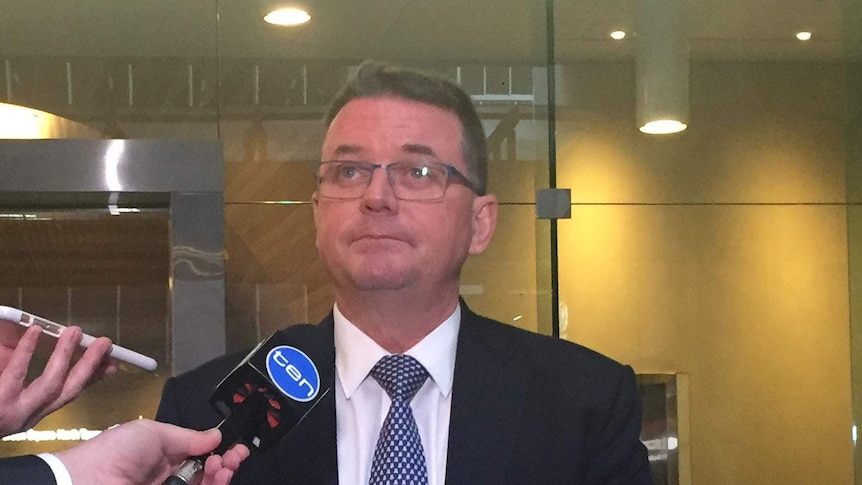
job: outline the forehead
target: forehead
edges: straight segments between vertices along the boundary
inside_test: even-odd
[[[351,154],[379,161],[411,153],[429,153],[448,163],[463,164],[463,158],[461,146],[462,130],[458,117],[446,109],[420,102],[393,97],[382,96],[354,99],[347,103],[333,120],[325,136],[321,154],[324,159],[330,159],[336,156]]]

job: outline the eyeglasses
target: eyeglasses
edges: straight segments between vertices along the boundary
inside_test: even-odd
[[[433,160],[421,159],[417,160],[395,162],[385,165],[362,161],[325,161],[320,163],[318,182],[318,193],[323,198],[348,200],[362,197],[372,178],[374,170],[382,167],[386,172],[389,184],[395,197],[400,200],[430,202],[441,201],[450,182],[456,182],[466,186],[477,195],[481,195],[481,190],[463,174],[452,166]]]

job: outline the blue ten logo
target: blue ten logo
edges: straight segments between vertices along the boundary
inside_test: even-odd
[[[320,385],[319,373],[311,359],[302,351],[293,347],[283,345],[271,349],[267,355],[266,361],[267,371],[271,379],[283,394],[295,400],[301,402],[307,402],[313,399],[317,395]]]

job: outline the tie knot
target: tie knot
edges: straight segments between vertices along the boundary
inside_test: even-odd
[[[408,403],[423,385],[428,376],[426,369],[413,357],[401,354],[385,356],[379,360],[372,369],[370,373],[386,392],[392,400],[404,400]]]

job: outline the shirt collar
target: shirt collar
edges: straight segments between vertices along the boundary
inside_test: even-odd
[[[336,303],[333,310],[334,322],[334,334],[336,357],[336,371],[345,396],[349,399],[362,383],[379,359],[390,354],[347,319],[339,310]],[[453,313],[427,336],[404,353],[417,359],[425,368],[443,396],[448,397],[453,386],[455,357],[461,314],[460,305],[457,305]]]

